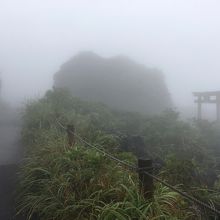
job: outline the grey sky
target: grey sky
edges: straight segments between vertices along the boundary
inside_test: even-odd
[[[52,77],[62,63],[81,50],[91,50],[103,56],[111,56],[124,53],[137,61],[160,69],[164,72],[169,89],[175,102],[180,105],[192,102],[191,92],[195,90],[211,90],[220,89],[220,1],[216,0],[126,0],[71,0],[0,0],[0,70],[4,78],[5,94],[12,100],[21,100],[25,98],[41,95],[44,91],[52,85]]]

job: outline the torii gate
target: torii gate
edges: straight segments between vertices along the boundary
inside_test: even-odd
[[[0,77],[0,96],[1,98],[2,90],[2,81]]]
[[[205,103],[212,104],[216,104],[216,117],[217,121],[220,121],[220,91],[211,91],[207,92],[195,92],[192,94],[198,98],[194,102],[198,104],[198,111],[197,115],[199,121],[200,120],[202,119],[202,104]]]

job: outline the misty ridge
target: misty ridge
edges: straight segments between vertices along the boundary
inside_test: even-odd
[[[172,107],[172,101],[167,87],[164,80],[164,76],[162,72],[156,69],[149,68],[135,62],[131,59],[125,56],[118,56],[110,58],[104,58],[92,52],[81,52],[68,61],[64,63],[54,77],[54,88],[66,88],[75,96],[79,97],[86,101],[90,101],[101,102],[113,108],[120,110],[138,112],[148,114],[153,114],[160,113],[165,110]]]
[[[153,115],[161,113],[166,110],[174,108],[174,104],[168,88],[166,84],[163,72],[155,68],[150,68],[133,60],[127,56],[122,55],[106,58],[100,56],[94,52],[90,51],[81,51],[61,65],[60,70],[53,75],[53,89],[61,89],[68,90],[73,96],[89,102],[99,102],[104,104],[115,110],[119,110],[127,112],[135,112],[149,115]],[[18,121],[22,114],[21,111],[23,107],[16,108],[16,105],[10,105],[1,93],[0,101],[0,119],[1,123],[14,122]],[[41,97],[34,98],[29,97],[27,101],[23,101],[23,105],[31,100],[40,99]],[[7,86],[4,82],[4,78],[2,78],[2,85],[1,92]]]

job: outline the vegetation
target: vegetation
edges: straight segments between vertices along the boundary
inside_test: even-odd
[[[73,95],[82,98],[83,100],[101,102],[106,104],[112,108],[127,111],[133,111],[152,114],[160,112],[172,106],[171,100],[163,75],[160,70],[145,67],[124,56],[119,56],[107,59],[99,56],[91,52],[82,52],[62,65],[60,70],[55,75],[55,82],[54,84],[55,88],[65,88],[70,90]]]
[[[114,111],[101,104],[85,102],[72,96],[68,91],[55,89],[47,92],[44,98],[27,104],[23,117],[23,140],[26,147],[26,157],[20,172],[21,177],[18,201],[18,212],[25,213],[30,220],[36,213],[42,220],[97,219],[113,220],[118,219],[152,219],[214,219],[213,214],[185,200],[177,193],[160,184],[155,182],[155,193],[152,199],[146,200],[139,191],[137,174],[126,169],[121,165],[109,159],[93,149],[85,147],[78,139],[74,147],[69,147],[66,138],[66,132],[58,125],[57,121],[67,124],[74,124],[78,133],[92,144],[102,146],[107,151],[123,160],[136,164],[136,146],[129,146],[124,153],[123,141],[129,137],[140,135],[144,143],[142,151],[156,161],[162,161],[162,166],[157,173],[159,177],[186,192],[217,207],[220,207],[220,182],[218,178],[219,172],[219,151],[218,147],[219,141],[217,125],[206,122],[190,124],[179,120],[178,113],[169,110],[158,116],[151,117],[135,113]]]

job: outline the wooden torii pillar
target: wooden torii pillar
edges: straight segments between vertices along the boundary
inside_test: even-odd
[[[210,104],[216,104],[216,120],[219,121],[220,121],[220,91],[211,91],[207,92],[194,92],[193,95],[198,98],[195,101],[196,104],[197,102],[198,108],[197,116],[198,120],[201,120],[202,118],[202,105],[203,103]]]
[[[2,81],[0,77],[0,96],[1,98],[2,90]]]

